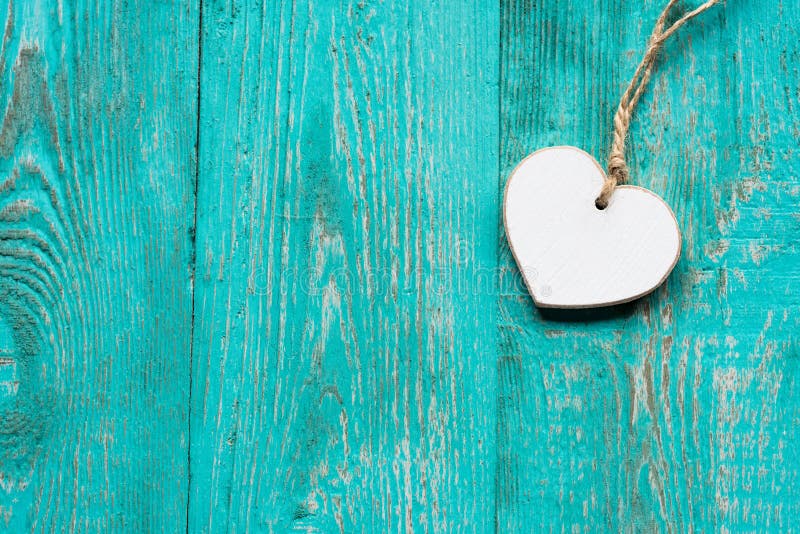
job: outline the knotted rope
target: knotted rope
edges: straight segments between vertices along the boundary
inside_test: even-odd
[[[614,118],[614,126],[613,141],[609,157],[607,176],[600,193],[595,203],[600,210],[607,207],[612,193],[617,185],[628,181],[629,172],[625,157],[626,139],[634,110],[651,77],[657,56],[666,40],[688,21],[717,4],[721,0],[708,0],[697,8],[687,13],[665,29],[666,20],[678,0],[670,0],[657,20],[645,53],[632,79],[622,97]]]

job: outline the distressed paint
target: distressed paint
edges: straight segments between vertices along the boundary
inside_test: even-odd
[[[187,3],[8,1],[1,4],[2,38],[0,45],[0,412],[0,532],[161,532],[183,527],[186,515],[191,309],[192,239],[198,18]]]
[[[479,287],[482,271],[491,276],[497,260],[499,11],[479,2],[377,2],[312,0],[292,2],[204,2],[202,50],[197,255],[193,372],[190,526],[192,531],[439,532],[460,529],[489,532],[494,526],[495,347],[494,296]]]
[[[676,213],[684,238],[682,257],[666,285],[641,301],[606,311],[579,313],[537,312],[523,290],[501,296],[498,446],[498,524],[506,531],[789,531],[796,528],[800,502],[797,486],[800,410],[797,330],[800,322],[800,180],[798,176],[800,15],[792,3],[728,0],[723,9],[715,8],[689,24],[667,44],[650,89],[639,106],[631,131],[630,162],[633,181],[662,195]],[[633,72],[663,2],[616,0],[572,2],[532,2],[520,0],[502,2],[502,182],[519,160],[534,149],[561,143],[583,147],[603,161],[610,145],[609,124],[616,102]],[[501,244],[502,264],[511,278],[515,273],[510,251]]]
[[[800,195],[796,147],[800,138],[800,16],[789,2],[733,0],[689,24],[668,46],[632,127],[630,161],[634,182],[663,196],[675,211],[685,239],[681,259],[667,284],[642,301],[601,311],[538,312],[522,285],[501,230],[502,187],[515,164],[534,149],[556,144],[580,145],[602,161],[606,155],[612,111],[636,64],[662,2],[633,0],[416,2],[297,0],[290,2],[104,2],[19,0],[0,4],[3,38],[0,48],[0,523],[0,530],[45,532],[152,531],[228,532],[671,531],[791,531],[798,515],[798,358]]]

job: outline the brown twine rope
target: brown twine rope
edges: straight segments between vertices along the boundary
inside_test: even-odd
[[[656,22],[653,32],[648,42],[647,49],[632,79],[622,97],[614,118],[614,126],[613,141],[609,158],[607,176],[600,193],[595,203],[599,209],[607,208],[611,195],[618,184],[628,182],[629,172],[625,157],[626,139],[634,110],[651,77],[655,60],[665,41],[689,20],[717,4],[721,0],[708,0],[697,8],[685,14],[665,30],[666,20],[673,7],[677,4],[679,0],[670,0]]]

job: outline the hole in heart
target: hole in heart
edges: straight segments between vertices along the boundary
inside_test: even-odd
[[[599,210],[603,210],[607,208],[608,204],[608,202],[603,200],[599,197],[595,200],[595,207]]]

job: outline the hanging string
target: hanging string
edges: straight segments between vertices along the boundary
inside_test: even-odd
[[[688,21],[717,4],[721,0],[708,0],[697,8],[685,14],[665,30],[666,21],[670,13],[679,0],[670,0],[656,22],[654,29],[648,43],[647,49],[632,79],[622,97],[614,118],[614,127],[613,140],[609,158],[607,176],[600,193],[595,203],[598,209],[603,209],[607,207],[611,196],[617,185],[628,181],[629,172],[625,157],[626,139],[634,110],[651,77],[657,56],[666,40]]]

